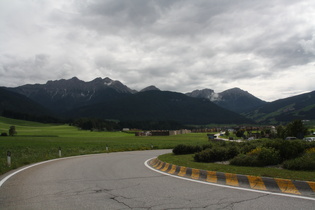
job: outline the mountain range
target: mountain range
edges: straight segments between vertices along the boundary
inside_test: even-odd
[[[45,107],[62,116],[66,114],[73,109],[82,106],[86,106],[103,102],[117,99],[126,95],[132,94],[136,92],[136,91],[130,89],[118,81],[114,81],[108,78],[103,79],[99,78],[94,79],[93,81],[87,82],[82,81],[75,77],[71,79],[67,80],[48,81],[46,84],[24,85],[10,90],[20,94],[24,95],[33,100],[39,103]]]
[[[313,93],[305,94],[291,98],[279,100],[274,102],[265,102],[245,91],[238,88],[229,89],[220,93],[216,93],[210,89],[196,90],[186,94],[161,90],[154,86],[147,87],[140,91],[133,90],[123,84],[119,81],[108,78],[97,78],[89,82],[85,82],[75,77],[67,80],[63,79],[54,81],[49,81],[45,84],[29,84],[11,88],[4,87],[0,88],[0,115],[8,114],[22,116],[51,116],[51,118],[57,118],[70,119],[84,117],[90,117],[106,119],[144,121],[171,120],[186,124],[199,124],[222,123],[226,124],[235,123],[276,123],[290,120],[296,117],[300,117],[304,119],[314,119],[313,113],[315,105]],[[296,102],[296,100],[304,102]]]
[[[196,90],[190,93],[186,93],[186,95],[193,97],[200,98],[205,98],[222,107],[235,112],[238,113],[248,112],[249,111],[262,106],[268,103],[239,88],[233,88],[228,90],[227,90],[220,93],[216,93],[212,90],[210,89]]]

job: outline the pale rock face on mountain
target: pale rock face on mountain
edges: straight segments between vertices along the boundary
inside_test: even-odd
[[[206,98],[210,100],[211,100],[214,94],[215,94],[213,90],[211,89],[204,89],[202,90],[195,90],[189,93],[187,93],[185,94],[191,97],[200,98]]]
[[[186,93],[186,95],[193,97],[210,99],[209,100],[211,101],[222,107],[235,112],[240,113],[254,109],[267,103],[257,98],[246,91],[242,90],[239,88],[233,88],[228,90],[227,90],[220,93],[216,93],[212,90],[210,89],[196,90],[190,93]]]

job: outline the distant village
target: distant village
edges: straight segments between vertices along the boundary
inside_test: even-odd
[[[131,131],[135,133],[135,136],[170,136],[183,134],[196,133],[207,133],[209,139],[219,138],[219,136],[213,135],[215,134],[211,135],[208,133],[220,133],[221,135],[225,134],[235,134],[240,133],[239,136],[246,139],[250,138],[254,139],[261,138],[271,138],[276,133],[276,129],[275,126],[265,126],[261,127],[251,126],[235,126],[237,127],[228,128],[230,127],[222,128],[202,128],[194,129],[188,130],[190,129],[170,130],[161,130],[141,131],[134,129],[124,128],[123,131],[125,132],[129,132]],[[246,131],[246,136],[245,134]]]
[[[191,130],[183,129],[179,130],[157,130],[147,131],[135,132],[135,136],[170,136],[174,135],[187,134],[192,132]]]

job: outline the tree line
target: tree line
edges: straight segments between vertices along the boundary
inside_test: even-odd
[[[9,118],[18,119],[22,120],[39,122],[44,123],[61,123],[64,121],[58,118],[46,115],[37,115],[28,113],[24,113],[16,111],[8,110],[3,110],[1,116]]]
[[[181,124],[174,121],[119,121],[121,122],[115,121],[111,121],[94,118],[82,118],[74,120],[72,123],[69,124],[75,126],[83,130],[100,131],[112,131],[121,130],[124,128],[136,129],[147,130],[174,130],[186,128],[185,126]]]
[[[256,132],[255,134],[259,134],[259,138],[279,138],[284,139],[287,137],[295,137],[299,139],[303,139],[304,137],[305,136],[310,134],[307,127],[303,122],[302,120],[295,120],[293,121],[292,121],[286,125],[279,125],[275,127],[275,130],[273,130],[269,127],[267,127],[263,129],[258,133]],[[250,136],[254,134],[252,131],[248,131],[245,129],[240,129],[234,132],[237,137],[240,137],[247,138],[247,136]],[[231,134],[227,131],[225,135],[229,136]]]

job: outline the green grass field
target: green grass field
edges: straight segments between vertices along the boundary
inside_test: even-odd
[[[110,152],[153,149],[166,149],[171,149],[180,144],[203,145],[209,143],[205,133],[194,133],[182,135],[155,137],[136,137],[133,133],[115,132],[95,132],[79,130],[75,127],[67,125],[52,125],[11,119],[0,117],[0,133],[7,132],[12,125],[16,126],[17,136],[0,136],[0,175],[5,173],[13,169],[29,164],[59,157],[59,147],[61,147],[63,157],[69,156]],[[211,163],[197,163],[193,161],[193,155],[176,156],[171,154],[160,156],[161,160],[167,162],[183,166],[208,170],[232,173],[274,177],[288,178],[290,179],[315,181],[315,172],[291,171],[272,168],[244,167],[224,165]],[[7,151],[11,151],[11,157],[12,163],[11,167],[7,167]],[[105,147],[109,148],[108,152]]]
[[[143,150],[152,149],[169,149],[181,143],[188,144],[198,144],[202,145],[207,143],[207,138],[206,134],[190,134],[173,136],[153,137],[136,137],[133,133],[115,132],[95,132],[79,130],[75,127],[67,125],[52,125],[16,120],[0,117],[0,132],[7,132],[12,125],[16,126],[17,135],[4,137],[0,135],[0,175],[12,169],[25,165],[41,161],[59,157],[59,147],[61,147],[63,157],[69,156],[120,151]],[[7,151],[11,151],[12,167],[7,167]],[[108,147],[108,152],[105,148]]]

